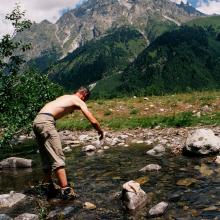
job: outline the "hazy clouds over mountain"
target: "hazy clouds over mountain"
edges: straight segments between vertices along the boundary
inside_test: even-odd
[[[21,1],[15,0],[1,0],[0,3],[1,3],[0,12],[0,37],[5,33],[10,32],[12,31],[12,27],[8,24],[10,23],[4,20],[5,16],[9,13],[15,8],[15,4],[19,2],[20,7],[21,6],[22,10],[26,10],[26,17],[32,21],[34,21],[38,23],[45,19],[53,23],[55,23],[66,10],[74,8],[77,4],[81,3],[84,0],[19,0]]]
[[[189,3],[198,10],[206,14],[210,14],[208,15],[215,14],[220,14],[220,0],[188,0]],[[187,0],[171,0],[172,1],[178,3],[178,4],[182,2],[187,3]]]
[[[12,28],[8,23],[4,21],[4,18],[7,13],[11,12],[14,7],[16,2],[20,2],[21,8],[26,11],[27,18],[38,23],[45,19],[53,23],[55,23],[66,10],[74,8],[76,5],[81,3],[87,0],[30,0],[19,0],[21,1],[13,0],[1,0],[0,15],[0,37],[6,33],[11,32]],[[206,14],[220,14],[220,0],[188,0],[188,2],[194,7]],[[181,3],[181,0],[169,0],[177,3]],[[187,0],[182,0],[186,4]]]

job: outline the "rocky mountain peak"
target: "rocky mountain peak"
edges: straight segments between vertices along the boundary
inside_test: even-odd
[[[31,30],[28,34],[31,34],[30,38],[35,45],[35,51],[31,53],[31,57],[38,57],[41,53],[40,48],[49,51],[51,50],[51,45],[53,45],[53,52],[55,47],[58,54],[63,54],[62,57],[73,51],[90,40],[103,36],[109,29],[126,25],[133,26],[143,34],[148,40],[148,27],[154,22],[169,22],[177,25],[194,18],[203,15],[190,6],[182,4],[178,5],[168,0],[87,0],[80,6],[67,12],[54,24],[44,21],[39,24],[37,28]],[[48,43],[42,47],[41,42],[42,35],[45,35],[45,39],[49,39]],[[41,37],[40,35],[34,30],[40,30]]]

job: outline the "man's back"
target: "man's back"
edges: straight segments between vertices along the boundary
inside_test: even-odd
[[[53,115],[55,119],[59,119],[60,118],[64,115],[82,107],[87,105],[77,96],[75,95],[63,95],[52,101],[48,103],[41,109],[39,113],[49,113]]]

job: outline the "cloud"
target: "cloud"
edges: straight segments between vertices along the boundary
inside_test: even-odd
[[[182,3],[181,2],[181,1],[185,3],[189,2],[191,4],[199,11],[203,12],[203,13],[211,15],[214,14],[220,14],[220,0],[169,0],[178,4]]]
[[[51,22],[55,23],[58,19],[62,13],[65,10],[74,8],[77,4],[81,2],[83,0],[19,0],[1,0],[0,15],[0,38],[3,34],[7,33],[11,33],[12,29],[12,28],[9,23],[4,20],[6,14],[10,13],[15,7],[15,3],[19,3],[22,9],[26,11],[26,18],[30,19],[31,21],[40,22],[45,19],[49,20]]]
[[[198,1],[197,6],[197,10],[198,10],[204,13],[209,15],[216,14],[220,14],[220,0],[211,0],[207,1],[202,0]]]

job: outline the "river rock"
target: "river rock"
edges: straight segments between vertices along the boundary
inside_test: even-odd
[[[146,152],[146,154],[153,156],[161,156],[165,153],[165,149],[162,145],[158,145],[156,146],[152,149]]]
[[[220,164],[220,156],[217,156],[215,160],[215,163]]]
[[[5,214],[0,214],[0,220],[12,220],[12,218]]]
[[[83,208],[86,209],[91,210],[96,209],[96,205],[94,205],[94,204],[89,202],[85,202],[83,205]]]
[[[214,134],[214,132],[210,129],[198,129],[194,131],[193,132],[193,133],[188,135],[184,148],[184,151],[188,153],[204,155],[215,153],[219,152],[220,148],[220,138]]]
[[[123,142],[123,141],[116,137],[114,138],[113,138],[110,145],[113,146],[115,146],[120,143]]]
[[[160,203],[156,205],[149,210],[149,215],[152,216],[158,216],[163,215],[168,206],[168,203],[164,202],[160,202]]]
[[[153,171],[157,171],[161,169],[161,166],[157,164],[150,164],[146,166],[139,170],[140,172]]]
[[[148,145],[151,145],[155,142],[152,140],[147,140],[144,142]]]
[[[128,139],[129,136],[125,134],[122,134],[118,136],[118,138],[124,140]]]
[[[12,191],[8,194],[4,194],[0,195],[0,208],[6,208],[11,207],[17,203],[19,202],[26,197],[24,194],[20,193],[16,193]]]
[[[85,152],[91,152],[96,150],[96,147],[93,145],[89,145],[82,147],[82,151]]]
[[[39,219],[38,215],[26,213],[22,214],[18,216],[15,218],[13,219],[16,220],[38,220]]]
[[[32,165],[33,163],[31,159],[27,159],[15,157],[11,157],[6,159],[5,159],[0,162],[0,168],[28,168],[32,167]]]
[[[141,189],[140,184],[132,180],[128,182],[127,182],[123,185],[122,196],[122,200],[127,209],[132,210],[134,210],[145,205],[146,205],[147,201],[147,196],[145,192]]]
[[[79,139],[81,142],[86,142],[92,139],[89,135],[81,135],[80,134]]]
[[[99,154],[103,154],[104,152],[104,150],[102,149],[100,149],[96,152]]]
[[[68,146],[64,148],[63,147],[63,152],[68,153],[68,152],[72,152],[72,149]]]
[[[145,142],[142,140],[133,139],[131,142],[131,143],[136,144],[143,144]]]
[[[68,206],[64,208],[59,208],[50,212],[47,217],[48,220],[52,220],[57,219],[57,220],[62,219],[68,219],[67,217],[73,212],[75,208],[73,207],[75,206]]]
[[[68,140],[63,140],[64,147],[65,146],[71,146],[72,148],[80,146],[80,142],[75,140],[71,140],[67,139]]]
[[[104,150],[106,150],[110,149],[110,147],[106,145],[106,146],[103,147]]]

